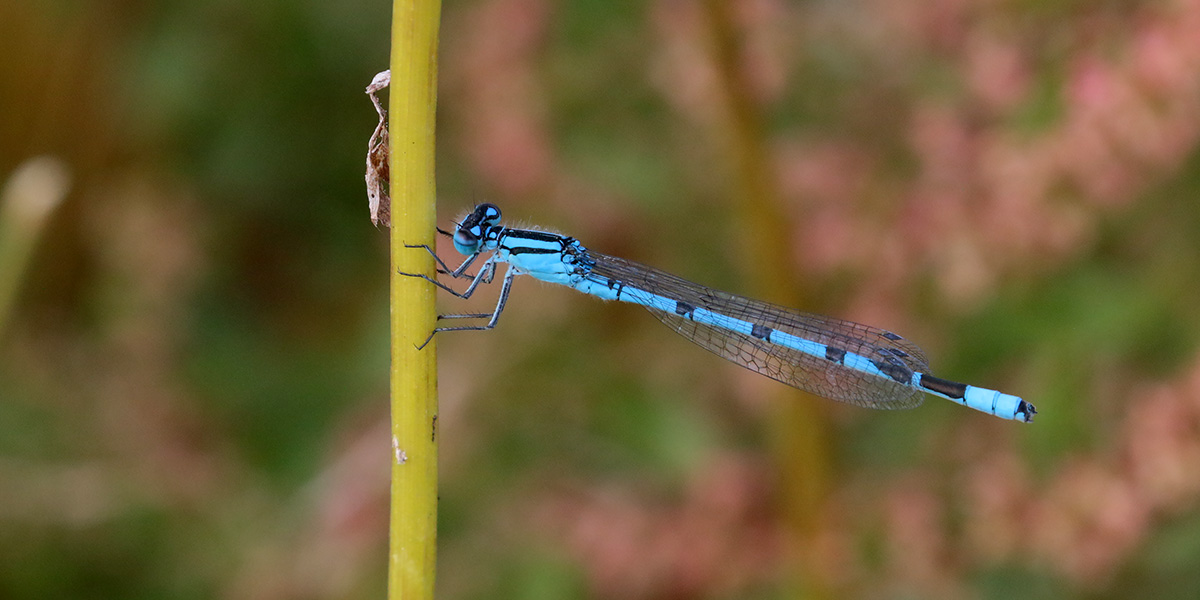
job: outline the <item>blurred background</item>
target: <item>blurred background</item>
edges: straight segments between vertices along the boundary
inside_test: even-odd
[[[501,205],[509,222],[561,230],[599,251],[643,262],[712,286],[894,330],[925,348],[937,375],[1024,396],[1041,411],[1031,426],[1004,421],[933,398],[912,412],[871,411],[815,399],[734,366],[684,341],[640,309],[521,279],[495,332],[441,336],[439,598],[1095,598],[1200,596],[1200,8],[1198,0],[1001,2],[982,0],[804,2],[471,0],[443,6],[437,179],[443,227],[484,199]],[[388,2],[89,2],[0,0],[0,598],[381,598],[385,592],[388,468],[387,231],[369,224],[363,178],[366,143],[377,118],[362,89],[388,64]],[[465,304],[443,299],[443,312],[489,310],[496,290]]]

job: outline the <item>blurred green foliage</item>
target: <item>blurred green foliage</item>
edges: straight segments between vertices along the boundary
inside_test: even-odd
[[[643,312],[520,279],[496,332],[442,337],[440,594],[444,598],[778,598],[820,594],[804,579],[819,570],[836,597],[1195,597],[1200,454],[1200,312],[1200,120],[1195,116],[1200,50],[1186,33],[1200,18],[1196,3],[784,3],[734,2],[748,92],[760,112],[789,234],[787,278],[817,311],[894,328],[928,349],[936,374],[1023,395],[1041,410],[1033,426],[1003,423],[938,400],[903,414],[830,406],[831,508],[818,563],[802,568],[783,516],[786,457],[772,455],[775,388],[682,341]],[[361,172],[375,115],[362,90],[388,60],[388,4],[307,2],[7,3],[0,5],[0,179],[36,155],[56,155],[72,169],[74,189],[40,236],[11,319],[0,333],[0,598],[378,598],[384,577],[387,523],[387,236],[369,224]],[[751,294],[721,105],[700,4],[479,0],[444,6],[438,164],[444,224],[484,199],[500,204],[510,222],[558,228],[598,250],[655,265],[699,282]]]

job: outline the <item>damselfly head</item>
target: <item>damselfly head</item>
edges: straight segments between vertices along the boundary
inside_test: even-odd
[[[465,255],[475,254],[483,250],[481,243],[496,239],[498,232],[497,228],[501,218],[501,213],[498,207],[489,203],[482,203],[477,206],[458,226],[453,239],[456,250]]]
[[[476,228],[481,225],[487,227],[493,226],[499,223],[501,217],[501,213],[498,207],[490,203],[481,203],[469,214],[463,220],[459,225],[460,229],[471,229]]]

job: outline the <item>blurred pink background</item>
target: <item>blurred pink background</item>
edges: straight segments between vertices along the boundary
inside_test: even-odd
[[[1200,1],[1102,2],[667,0],[633,3],[479,0],[442,7],[438,182],[443,228],[482,200],[499,204],[508,223],[560,230],[598,251],[644,262],[703,284],[895,330],[927,350],[936,375],[1023,396],[1040,409],[1033,425],[1006,422],[936,399],[907,412],[870,411],[807,397],[720,360],[676,336],[643,311],[521,279],[495,332],[441,336],[439,598],[1193,598],[1200,594],[1200,175]],[[0,376],[0,598],[379,598],[384,592],[387,539],[387,234],[369,223],[361,168],[375,114],[362,90],[388,62],[387,3],[0,2]],[[489,310],[493,289],[465,309]]]

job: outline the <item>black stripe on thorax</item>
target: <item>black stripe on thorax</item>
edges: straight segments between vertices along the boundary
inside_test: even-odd
[[[514,255],[529,254],[558,254],[562,252],[562,249],[544,248],[515,247],[506,247],[510,254]]]
[[[565,242],[571,239],[565,236],[547,232],[520,229],[518,230],[507,230],[507,237],[511,238],[533,240],[547,242]]]
[[[551,233],[528,230],[510,230],[505,233],[500,245],[511,253],[517,255],[526,254],[552,254],[564,252],[568,245],[573,242],[573,238]],[[547,248],[525,247],[520,244],[521,240],[556,244],[558,248]]]

